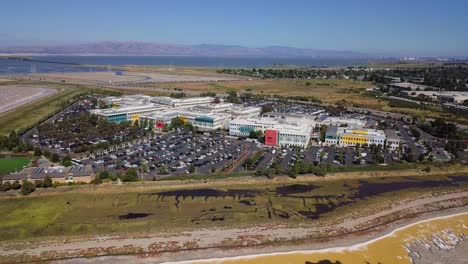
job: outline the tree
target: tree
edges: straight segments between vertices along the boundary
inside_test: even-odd
[[[425,157],[426,156],[422,153],[421,153],[418,158],[419,163],[420,162],[424,161]]]
[[[33,181],[33,183],[35,187],[35,188],[39,188],[42,187],[42,180],[37,180]]]
[[[187,124],[183,124],[185,125],[183,126],[185,130],[190,131],[195,131],[195,127],[190,123],[185,123]]]
[[[320,128],[320,140],[321,142],[325,142],[326,130],[327,132],[328,126],[326,125],[322,125]]]
[[[71,161],[71,157],[67,155],[68,156],[66,156],[62,158],[62,162],[61,162],[63,166],[68,167],[72,166],[73,165]]]
[[[273,110],[273,106],[268,104],[269,105],[263,105],[261,110],[261,114],[267,113],[268,112],[272,112]]]
[[[254,162],[252,158],[250,157],[251,158],[247,158],[244,163],[245,169],[247,170],[251,168],[253,166]]]
[[[11,185],[11,189],[15,190],[19,190],[21,187],[21,185],[19,181],[17,180],[15,180]]]
[[[195,167],[194,165],[191,165],[188,170],[190,174],[191,173],[195,173],[196,168]]]
[[[133,124],[135,127],[139,127],[140,126],[139,121],[140,120],[136,119]]]
[[[433,154],[429,154],[428,159],[428,161],[432,163],[434,160],[434,155]]]
[[[55,163],[60,161],[60,158],[57,153],[53,153],[51,157],[51,162],[54,162]]]
[[[39,147],[35,147],[34,150],[34,155],[37,156],[41,156],[42,154],[42,152],[40,148]]]
[[[116,170],[117,169],[121,169],[122,167],[122,161],[119,159],[117,159],[115,163]]]
[[[154,121],[152,120],[151,119],[148,123],[149,129],[152,130],[154,129]]]
[[[53,183],[51,177],[47,175],[43,180],[41,186],[41,187],[46,188],[52,187]]]
[[[50,158],[51,156],[51,155],[50,151],[47,150],[43,152],[43,154],[46,158]]]
[[[322,162],[326,154],[326,152],[325,151],[321,151],[320,154],[320,161]]]
[[[145,118],[142,122],[142,124],[141,124],[143,128],[148,128],[148,120]]]
[[[249,137],[249,138],[254,139],[261,139],[264,135],[262,131],[260,130],[257,131],[253,130],[251,132],[250,130]]]
[[[100,179],[103,180],[109,178],[109,172],[105,170],[103,172],[102,170],[99,174]]]
[[[184,120],[179,117],[177,117],[171,120],[171,125],[169,126],[173,129],[179,128],[184,126],[185,123]]]
[[[379,163],[384,163],[384,157],[380,152],[376,154],[375,155],[375,161]]]
[[[147,173],[149,170],[148,164],[146,163],[142,163],[140,167],[141,171],[145,173]]]
[[[101,179],[100,175],[96,175],[95,178],[90,182],[97,185],[102,183],[102,177]]]
[[[168,174],[168,170],[167,170],[166,166],[162,165],[159,169],[159,173],[165,175],[163,174]]]
[[[122,177],[121,180],[124,182],[134,182],[139,180],[137,173],[137,171],[133,168],[129,168]]]
[[[11,183],[7,181],[7,182],[1,184],[0,187],[0,191],[7,191],[13,188],[11,188]]]
[[[412,163],[410,162],[415,162],[415,155],[413,153],[409,152],[403,154],[403,159],[406,160],[406,161]]]
[[[237,92],[233,90],[227,92],[228,94],[228,96],[233,97],[237,97]]]
[[[22,195],[26,196],[35,191],[35,187],[33,183],[27,180],[23,180],[20,191],[21,195]]]

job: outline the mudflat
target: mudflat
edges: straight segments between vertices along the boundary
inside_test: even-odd
[[[21,85],[4,85],[0,87],[0,113],[6,112],[16,108],[20,106],[53,94],[57,92],[57,89],[50,88],[46,87],[37,86]]]

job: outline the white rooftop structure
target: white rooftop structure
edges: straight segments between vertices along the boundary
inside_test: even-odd
[[[151,98],[151,102],[159,104],[166,105],[173,107],[191,107],[199,105],[210,104],[214,102],[216,98],[212,97],[200,97],[178,98],[174,98],[165,96],[161,96],[159,97],[155,97]]]

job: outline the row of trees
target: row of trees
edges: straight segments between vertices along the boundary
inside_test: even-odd
[[[468,134],[458,129],[456,124],[454,123],[447,122],[442,119],[436,119],[436,120],[425,123],[418,126],[426,132],[432,135],[440,138],[447,139],[448,141],[445,147],[446,150],[451,153],[458,157],[459,153],[459,149],[463,149],[467,147],[465,142],[468,138]]]
[[[379,83],[388,83],[392,80],[388,76],[400,78],[402,82],[410,81],[414,78],[422,78],[424,85],[436,87],[445,90],[449,90],[468,91],[468,67],[460,65],[458,66],[449,65],[440,67],[402,68],[379,70],[371,70],[365,67],[340,69],[305,68],[283,69],[262,69],[232,68],[219,70],[219,73],[240,75],[268,79],[335,79],[333,78],[369,81]]]
[[[21,195],[27,195],[33,192],[38,188],[49,188],[53,186],[53,184],[52,179],[48,176],[47,176],[42,180],[31,181],[29,180],[23,180],[21,183],[18,179],[12,183],[11,184],[8,180],[7,182],[2,182],[0,185],[0,191],[19,190]]]
[[[20,141],[20,136],[15,132],[17,131],[13,131],[7,136],[1,136],[0,134],[0,150],[6,150],[16,152],[22,152],[31,151],[33,150],[33,146],[29,145],[31,144],[24,143]]]
[[[274,175],[278,175],[285,174],[293,178],[297,175],[304,174],[314,174],[318,176],[325,176],[330,169],[332,165],[326,163],[318,164],[311,163],[305,162],[301,160],[297,161],[294,165],[287,168],[283,168],[278,161],[275,160],[269,168],[258,168],[255,173],[256,175],[270,177]]]

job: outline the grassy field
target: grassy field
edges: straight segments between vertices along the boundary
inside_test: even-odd
[[[30,126],[49,114],[60,109],[62,104],[65,102],[69,102],[74,96],[84,93],[87,88],[86,86],[78,85],[47,83],[40,82],[39,85],[46,86],[46,85],[59,90],[59,92],[52,95],[22,106],[8,112],[2,113],[0,116],[0,135],[5,135],[9,133],[13,130],[21,129]],[[17,83],[27,85],[34,85],[34,82],[28,82],[22,81],[13,83]]]
[[[202,82],[184,83],[172,83],[154,84],[156,87],[174,89],[175,88],[181,88],[185,90],[190,90],[204,92],[214,92],[220,94],[227,93],[228,91],[247,92],[269,95],[292,96],[304,96],[315,97],[326,103],[335,103],[344,101],[353,101],[357,103],[368,104],[377,104],[377,100],[363,100],[362,95],[365,89],[371,87],[372,83],[349,80],[288,80],[260,80],[254,79],[252,80],[240,81],[201,83]]]
[[[0,176],[3,175],[16,171],[20,171],[24,166],[28,165],[31,161],[31,159],[26,157],[15,157],[13,158],[0,158]]]
[[[203,76],[220,76],[233,77],[233,75],[224,74],[220,74],[216,72],[219,68],[211,67],[194,67],[186,66],[188,67],[180,66],[151,66],[129,65],[121,66],[120,65],[119,69],[132,72],[139,72],[154,73],[165,74],[180,75]],[[240,75],[239,78],[243,78]]]
[[[168,230],[189,229],[201,227],[236,227],[272,223],[277,223],[294,225],[319,221],[329,222],[356,212],[357,208],[364,211],[377,210],[385,201],[420,196],[425,194],[458,188],[458,190],[468,189],[468,181],[467,177],[445,176],[416,176],[414,177],[377,177],[362,179],[319,180],[312,182],[298,180],[286,183],[252,184],[232,184],[223,186],[206,184],[202,187],[194,188],[178,188],[162,185],[158,182],[150,182],[143,184],[118,186],[114,185],[86,186],[88,188],[66,190],[66,187],[48,192],[35,193],[28,197],[0,198],[0,211],[9,213],[0,215],[0,240],[23,239],[64,236],[82,236],[103,234],[148,233]]]

